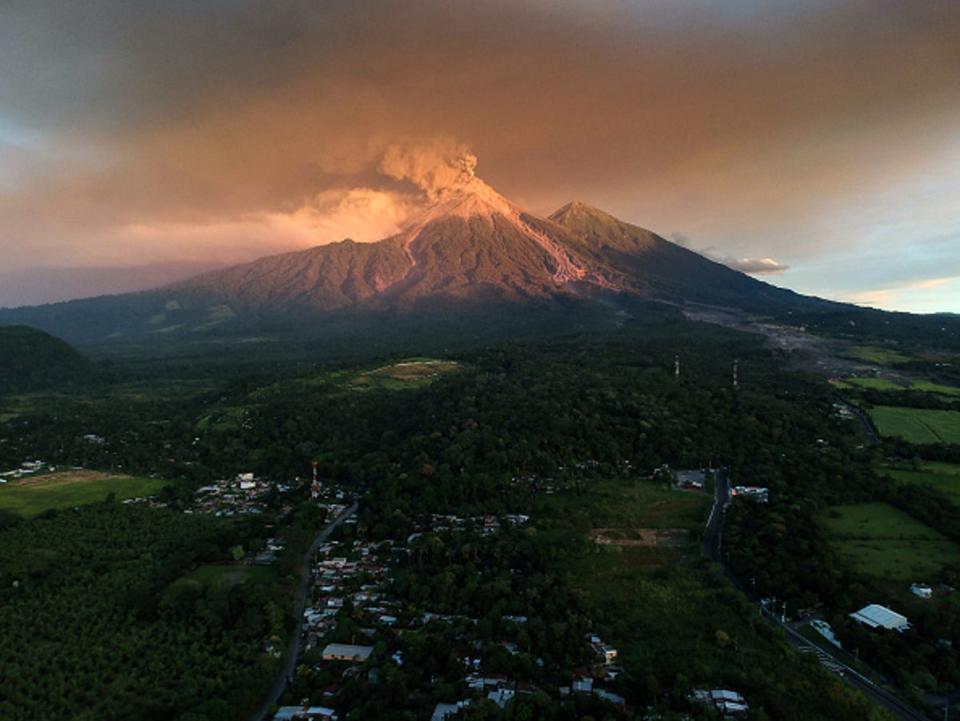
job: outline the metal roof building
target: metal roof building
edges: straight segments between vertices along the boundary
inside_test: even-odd
[[[871,628],[880,628],[901,632],[911,627],[906,617],[886,607],[876,604],[871,604],[849,615],[855,620]]]
[[[324,660],[348,661],[355,662],[362,662],[367,660],[373,651],[373,647],[334,643],[328,645],[323,649],[322,656]]]

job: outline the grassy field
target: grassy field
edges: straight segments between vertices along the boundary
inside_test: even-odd
[[[249,395],[249,401],[256,403],[313,391],[324,391],[330,394],[364,392],[383,390],[392,391],[417,389],[433,383],[444,375],[457,371],[461,367],[457,362],[424,358],[411,358],[388,365],[364,371],[350,370],[324,370],[292,379],[270,384],[256,390]]]
[[[904,390],[904,388],[884,378],[868,378],[850,377],[834,383],[838,387],[845,388],[856,387],[868,389],[885,391],[890,390],[895,391]]]
[[[913,443],[960,443],[960,412],[956,411],[887,406],[876,406],[868,412],[881,435],[899,437]]]
[[[822,513],[820,519],[839,554],[848,561],[855,571],[867,575],[898,581],[922,580],[958,558],[960,546],[933,529],[894,507],[884,503],[864,503],[854,505],[833,507]]]
[[[851,377],[832,381],[833,386],[840,388],[860,388],[883,391],[903,391],[907,390],[925,392],[943,396],[960,396],[960,388],[945,385],[928,380],[912,380],[908,382],[898,383],[885,378],[872,378]]]
[[[70,508],[81,505],[103,501],[110,493],[114,493],[117,500],[155,494],[169,482],[163,480],[110,474],[94,471],[85,470],[81,471],[67,471],[24,478],[0,484],[0,509],[13,510],[24,516],[33,516],[49,509]]]
[[[430,384],[443,375],[455,371],[460,367],[457,362],[427,359],[412,359],[382,367],[356,375],[351,381],[351,385],[358,389],[379,388],[396,390],[421,387]]]
[[[901,483],[926,486],[936,490],[949,497],[960,507],[960,464],[925,462],[917,469],[886,465],[879,468],[881,473],[890,477]]]
[[[948,396],[960,396],[960,388],[953,386],[948,386],[928,380],[915,380],[910,383],[910,389],[913,390],[923,391]]]
[[[662,484],[646,481],[619,480],[591,481],[581,495],[568,490],[544,498],[543,515],[562,517],[584,533],[597,528],[623,530],[622,537],[629,537],[634,529],[681,529],[698,530],[703,529],[713,498],[705,493],[696,493],[666,489]]]
[[[856,346],[849,349],[849,355],[863,361],[880,365],[890,365],[909,361],[911,358],[903,353],[893,350],[876,346]]]

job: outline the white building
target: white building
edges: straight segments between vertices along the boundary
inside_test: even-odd
[[[337,661],[364,662],[369,658],[373,651],[373,647],[347,644],[340,644],[335,643],[327,645],[323,650],[322,655],[323,660],[328,661]]]
[[[928,599],[932,598],[933,590],[929,585],[915,583],[911,585],[910,589],[913,594],[919,598]]]
[[[835,635],[831,626],[827,621],[821,620],[814,620],[810,622],[810,626],[832,644],[841,649],[841,644]]]
[[[460,701],[455,704],[438,703],[431,717],[431,721],[443,721],[449,717],[453,716],[458,713],[461,709],[469,705],[469,700],[463,700],[465,701]]]
[[[598,653],[602,656],[605,664],[612,664],[617,659],[618,653],[617,649],[606,645],[602,645],[597,649]]]
[[[514,696],[514,691],[507,689],[499,689],[494,691],[490,691],[487,695],[487,698],[497,704],[501,709],[505,708],[507,704]]]
[[[575,676],[572,683],[572,688],[573,692],[586,693],[591,693],[593,690],[593,680],[591,677],[583,676]]]
[[[871,628],[881,628],[901,632],[910,628],[910,623],[906,617],[881,605],[871,604],[849,615],[855,620]]]
[[[599,698],[603,700],[618,706],[625,706],[626,700],[624,697],[618,694],[601,689],[594,689],[593,693]]]
[[[722,714],[729,715],[746,712],[749,707],[742,695],[735,691],[724,689],[717,689],[711,690],[701,689],[692,691],[689,700],[707,705],[712,705],[718,709]]]
[[[736,497],[747,498],[762,503],[767,503],[769,499],[769,491],[767,487],[751,486],[734,486],[731,490],[731,496]]]
[[[706,476],[705,472],[701,470],[678,470],[675,474],[678,487],[683,488],[695,489],[699,490],[704,488],[705,484]]]
[[[320,720],[333,721],[337,721],[338,717],[334,709],[318,706],[311,707],[300,706],[285,706],[279,708],[277,712],[273,717],[274,721],[316,721]]]

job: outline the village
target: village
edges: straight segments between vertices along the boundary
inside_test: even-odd
[[[271,717],[279,721],[338,719],[338,698],[343,683],[358,677],[376,684],[385,664],[404,668],[404,635],[445,626],[458,646],[459,698],[437,701],[428,721],[452,719],[463,709],[484,699],[504,710],[516,696],[546,694],[559,702],[584,694],[607,703],[627,719],[638,715],[619,690],[624,672],[617,649],[593,631],[585,635],[582,642],[593,662],[564,670],[557,685],[546,687],[490,670],[482,647],[464,630],[477,625],[481,619],[412,606],[393,592],[393,569],[433,538],[466,533],[490,537],[505,528],[522,528],[531,523],[530,515],[518,513],[464,515],[431,513],[416,520],[406,539],[373,542],[358,534],[356,515],[344,519],[346,531],[320,545],[310,560],[307,601],[299,624],[300,644],[295,673],[336,679],[323,687],[319,705],[315,695],[301,699],[300,705],[281,705]],[[301,478],[279,483],[245,472],[198,487],[182,511],[187,514],[206,514],[225,518],[272,513],[279,521],[290,515],[307,482]],[[691,689],[688,702],[714,709],[726,718],[745,713],[750,707],[740,692],[728,689]],[[674,491],[707,493],[714,475],[710,469],[675,470],[664,467],[644,478],[665,480]],[[319,484],[315,474],[310,489],[310,501],[324,511],[327,519],[337,519],[348,508],[349,492],[333,483]],[[526,616],[503,614],[498,648],[512,656],[524,654],[517,638],[527,620]],[[274,565],[285,548],[282,538],[268,537],[259,548],[249,548],[237,564]],[[531,486],[548,495],[570,489],[570,482],[519,475],[512,482]],[[57,470],[40,460],[25,461],[20,468],[0,474],[0,482]],[[766,504],[767,488],[737,485],[731,495]],[[155,495],[125,499],[123,503],[141,503],[160,508],[170,504]],[[264,647],[269,656],[279,657],[282,651],[272,642]],[[577,464],[573,471],[589,470],[591,462]],[[353,629],[350,639],[341,638],[345,627]]]
[[[407,539],[373,542],[357,537],[355,516],[346,519],[344,538],[330,540],[319,546],[310,566],[308,601],[301,620],[301,653],[297,666],[297,676],[330,680],[321,689],[322,700],[318,705],[316,693],[302,699],[299,705],[282,705],[273,716],[274,721],[297,721],[338,718],[338,697],[345,682],[361,677],[372,683],[380,683],[384,666],[402,669],[407,661],[404,650],[406,635],[439,628],[456,643],[459,672],[459,698],[437,702],[425,721],[452,719],[463,709],[484,699],[504,710],[517,695],[545,693],[559,702],[584,694],[603,701],[628,719],[636,714],[618,690],[617,680],[624,676],[617,649],[595,633],[587,633],[581,641],[591,663],[561,672],[563,682],[549,688],[490,670],[483,648],[471,632],[482,620],[464,615],[415,608],[394,592],[393,570],[431,540],[448,534],[471,533],[489,537],[506,527],[521,528],[531,523],[529,515],[508,513],[499,515],[461,516],[450,514],[431,514],[417,521]],[[729,716],[747,711],[750,706],[735,690],[691,690],[690,703],[708,705]],[[497,654],[523,655],[519,640],[527,616],[503,614],[498,628],[505,629],[494,645]],[[331,490],[324,489],[316,499],[320,503]],[[349,638],[343,638],[346,627],[351,630]],[[533,662],[542,667],[543,658]],[[334,514],[343,507],[330,509]]]
[[[333,666],[344,680],[362,674],[379,675],[376,669],[366,672],[363,666],[371,657],[377,644],[402,647],[404,634],[432,625],[477,625],[479,619],[427,611],[417,611],[391,595],[391,568],[398,559],[414,552],[410,545],[429,534],[472,530],[481,534],[496,534],[503,524],[521,526],[529,522],[529,517],[521,514],[469,517],[432,514],[403,542],[330,541],[320,547],[311,567],[310,606],[304,610],[301,628],[304,657],[320,657],[312,671],[320,671],[322,666]],[[533,684],[512,679],[508,675],[486,672],[482,653],[464,653],[460,659],[462,698],[453,702],[437,704],[429,721],[439,721],[450,718],[476,698],[486,698],[504,709],[516,694],[547,691],[559,698],[578,693],[592,694],[622,708],[627,704],[622,696],[607,689],[606,685],[624,672],[617,662],[617,651],[593,633],[583,640],[592,650],[596,664],[591,668],[570,669],[568,684],[554,689],[539,689]],[[337,719],[334,708],[339,686],[333,683],[322,692],[332,706],[313,706],[309,704],[282,707],[273,718],[279,721],[309,719]],[[359,629],[359,636],[350,643],[329,642],[330,634],[346,619]],[[506,615],[502,617],[505,627],[517,629],[528,621],[526,617]],[[521,654],[515,639],[501,639],[500,645],[508,654]],[[402,668],[405,662],[401,647],[389,654],[389,663]]]

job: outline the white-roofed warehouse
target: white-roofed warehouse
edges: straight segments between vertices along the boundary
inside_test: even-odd
[[[881,605],[871,604],[850,615],[853,619],[871,628],[880,628],[901,632],[911,627],[907,617]]]

